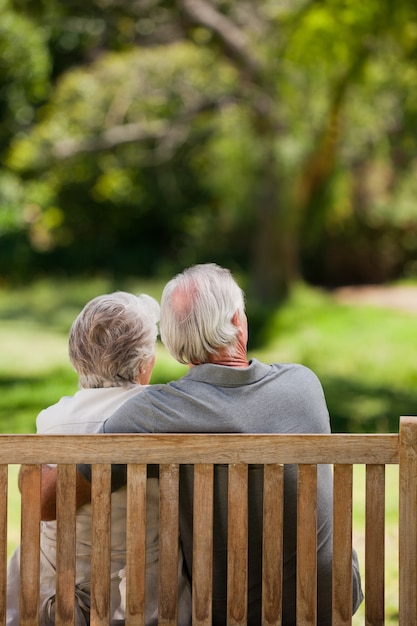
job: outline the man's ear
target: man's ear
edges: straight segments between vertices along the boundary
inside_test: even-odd
[[[241,325],[241,321],[240,316],[238,311],[236,311],[233,316],[231,322],[232,320],[232,324],[238,327],[242,326]]]

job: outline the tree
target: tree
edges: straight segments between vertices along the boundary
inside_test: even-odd
[[[2,159],[13,136],[29,128],[33,122],[35,109],[48,93],[50,67],[44,33],[28,18],[15,12],[8,0],[0,0],[0,9],[2,17],[0,27],[1,70],[0,75],[0,160]],[[21,213],[19,209],[21,200],[19,178],[7,169],[0,169],[0,232],[7,232],[21,222]]]
[[[355,181],[355,169],[362,160],[366,166],[396,128],[405,147],[415,115],[415,105],[400,106],[393,126],[381,119],[371,145],[367,142],[376,107],[370,96],[381,102],[390,98],[404,71],[409,78],[400,90],[404,97],[417,82],[413,72],[416,47],[414,5],[404,2],[391,18],[391,0],[342,0],[265,2],[218,0],[119,2],[95,0],[86,6],[78,1],[63,4],[19,1],[19,6],[35,20],[53,16],[49,47],[56,54],[50,96],[27,134],[12,141],[6,165],[25,179],[27,204],[34,208],[28,229],[34,243],[50,251],[57,247],[77,250],[77,242],[105,241],[98,255],[90,254],[90,264],[117,263],[120,237],[126,258],[128,251],[151,271],[211,258],[250,271],[252,294],[267,305],[275,303],[287,295],[293,281],[306,273],[305,263],[323,252],[323,237],[336,222],[342,231],[346,213],[356,229],[368,227],[375,198],[371,198],[359,222],[360,193]],[[413,147],[400,165],[394,149],[388,160],[397,180],[390,197],[398,196],[404,167],[412,171]],[[133,233],[142,233],[141,244],[154,240],[142,257],[135,256]],[[340,215],[340,196],[347,192],[346,211]],[[389,69],[385,82],[379,76],[389,59]]]

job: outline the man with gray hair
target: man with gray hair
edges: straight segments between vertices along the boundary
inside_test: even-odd
[[[329,416],[322,387],[316,376],[310,369],[298,364],[264,364],[254,358],[248,361],[247,350],[248,329],[243,293],[229,271],[214,264],[203,264],[191,267],[172,279],[164,289],[161,302],[160,330],[163,343],[176,360],[189,366],[189,371],[180,380],[161,385],[154,385],[130,399],[105,422],[102,429],[104,433],[157,433],[330,433]],[[332,475],[330,466],[318,467],[318,521],[317,526],[318,626],[331,626],[332,580]],[[248,584],[248,623],[253,626],[261,623],[262,539],[262,470],[251,465],[249,483],[249,561]],[[217,465],[215,480],[213,592],[213,624],[220,625],[226,624],[227,540],[227,467]],[[295,466],[285,466],[284,511],[283,626],[296,624],[296,522],[297,474]],[[180,533],[186,563],[192,577],[192,468],[185,465],[182,469],[180,491]],[[356,611],[363,598],[357,557],[354,551],[352,564],[353,586],[352,612]],[[81,473],[89,480],[89,466],[80,466]]]

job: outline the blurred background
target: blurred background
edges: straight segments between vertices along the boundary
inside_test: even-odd
[[[72,321],[90,297],[117,289],[149,292],[159,298],[165,280],[192,263],[213,261],[231,268],[247,295],[251,354],[268,361],[296,360],[313,368],[323,383],[334,431],[397,431],[399,415],[417,412],[416,320],[417,296],[417,6],[414,1],[374,0],[99,0],[0,0],[0,432],[32,432],[37,411],[76,389],[76,379],[67,360],[67,332]],[[161,347],[153,382],[169,380],[183,373]],[[386,299],[357,301],[358,288],[371,285],[375,294],[383,287]],[[399,286],[408,293],[407,306],[394,307]]]

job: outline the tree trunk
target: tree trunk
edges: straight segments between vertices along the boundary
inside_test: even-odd
[[[277,136],[271,131],[268,138],[261,138],[264,150],[264,157],[262,170],[260,174],[256,197],[254,204],[255,222],[255,230],[252,250],[250,294],[259,300],[259,304],[269,307],[280,303],[289,295],[292,283],[299,277],[299,270],[298,219],[295,213],[296,209],[288,200],[287,185],[281,179],[274,155],[273,144]],[[267,141],[270,145],[268,150]]]

